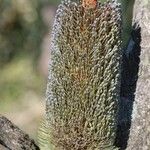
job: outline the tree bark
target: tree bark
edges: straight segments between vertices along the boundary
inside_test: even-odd
[[[135,100],[133,108],[132,120],[130,136],[128,143],[128,147],[127,150],[150,150],[150,40],[150,12],[150,8],[148,0],[143,1],[137,0],[136,1],[136,10],[135,14],[136,14],[135,18],[137,19],[140,24],[141,28],[142,41],[141,45],[142,49],[141,48],[140,63],[139,74],[135,96]]]
[[[34,140],[30,139],[28,135],[26,134],[10,121],[6,118],[0,115],[0,150],[40,150],[38,146],[35,144]]]

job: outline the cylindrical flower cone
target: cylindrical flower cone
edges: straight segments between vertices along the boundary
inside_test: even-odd
[[[114,144],[116,129],[116,123],[117,109],[120,90],[120,70],[122,52],[121,51],[121,18],[120,7],[115,1],[102,4],[98,2],[94,3],[89,3],[65,1],[58,7],[52,33],[51,52],[47,92],[46,107],[47,133],[49,134],[48,139],[49,143],[53,145],[53,150],[102,150],[115,149],[113,145]]]

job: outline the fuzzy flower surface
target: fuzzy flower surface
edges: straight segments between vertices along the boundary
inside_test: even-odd
[[[56,15],[52,33],[51,52],[48,83],[46,104],[47,138],[48,142],[52,145],[54,150],[114,150],[114,144],[116,128],[116,118],[119,95],[120,83],[120,65],[122,52],[121,51],[121,18],[120,7],[115,1],[102,4],[97,2],[95,7],[84,7],[82,2],[63,1],[59,6]]]

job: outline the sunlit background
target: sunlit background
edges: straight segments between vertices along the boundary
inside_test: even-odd
[[[47,76],[48,66],[48,60],[50,53],[50,34],[53,21],[55,13],[59,0],[0,0],[0,113],[8,118],[26,132],[32,137],[36,139],[37,130],[39,123],[41,119],[44,114],[45,104],[45,96]]]

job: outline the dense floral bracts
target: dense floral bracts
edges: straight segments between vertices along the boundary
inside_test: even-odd
[[[98,2],[96,1],[98,0],[82,0],[82,6],[85,8],[96,8]]]
[[[46,107],[47,119],[48,141],[53,145],[55,150],[109,150],[114,150],[113,144],[115,139],[117,106],[119,97],[120,81],[120,65],[122,53],[121,50],[121,19],[120,6],[115,1],[102,4],[98,2],[94,3],[94,7],[88,7],[87,1],[72,2],[68,0],[62,2],[57,11],[52,34],[50,66],[47,93]]]

